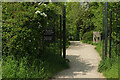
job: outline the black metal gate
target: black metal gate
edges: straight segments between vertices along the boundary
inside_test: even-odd
[[[112,54],[111,50],[112,52],[112,47],[115,47],[116,51],[115,49],[116,53],[115,51],[116,55],[120,55],[120,23],[118,21],[120,18],[120,16],[117,14],[120,14],[120,10],[119,10],[115,8],[115,9],[108,12],[107,10],[108,3],[106,1],[105,6],[103,9],[103,46],[102,51],[103,57],[102,55],[103,59],[106,59],[108,55],[107,52],[108,54],[107,50],[108,51],[107,49],[109,48],[109,58],[113,57],[112,56],[111,52]],[[109,26],[108,23],[108,14],[109,12],[109,20],[110,18],[109,22]],[[114,29],[116,30],[113,30],[113,25],[115,28]],[[115,34],[112,34],[112,32],[115,32]],[[116,36],[116,38],[113,38],[113,36]],[[114,22],[116,24],[113,24],[113,20]],[[109,40],[108,42],[108,37],[109,35]],[[108,30],[109,30],[109,34],[108,35]],[[117,15],[112,15],[115,14]]]

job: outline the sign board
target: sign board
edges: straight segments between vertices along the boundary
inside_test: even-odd
[[[120,31],[120,27],[116,27],[118,28],[116,29]]]
[[[53,41],[54,39],[54,32],[53,28],[45,28],[44,31],[44,41]]]
[[[99,31],[94,31],[93,34],[93,43],[100,43],[101,41],[101,37]]]

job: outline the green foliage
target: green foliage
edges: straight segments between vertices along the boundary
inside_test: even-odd
[[[87,32],[83,35],[82,40],[83,42],[88,43],[92,43],[93,41],[93,31],[89,31],[91,32]]]
[[[43,46],[43,40],[42,42],[43,32],[45,27],[53,27],[57,26],[58,18],[60,16],[55,16],[59,13],[55,11],[55,5],[50,3],[45,5],[44,2],[42,5],[38,5],[38,3],[33,3],[29,2],[27,3],[21,2],[19,3],[2,3],[3,7],[3,12],[2,10],[3,16],[2,15],[3,23],[2,29],[3,39],[3,54],[6,55],[11,55],[9,54],[15,55],[19,55],[19,57],[26,56],[31,56],[35,55],[32,53],[36,53],[36,55],[43,54],[41,53],[42,51],[41,46]],[[56,33],[59,29],[60,28],[55,28]],[[57,37],[55,41],[57,44],[57,42],[59,38]],[[29,7],[26,6],[30,5],[29,6]],[[54,25],[53,23],[54,21]],[[56,34],[55,36],[57,36]]]
[[[103,71],[111,68],[111,63],[109,59],[105,60],[100,61],[99,68],[98,66],[98,71],[101,72]]]
[[[38,44],[37,39],[39,39],[42,37],[40,36],[39,36],[35,33],[37,33],[41,34],[39,32],[41,28],[39,30],[37,29],[38,23],[34,23],[38,20],[36,19],[35,21],[34,15],[38,16],[35,13],[34,6],[32,6],[32,3],[28,3],[28,4],[26,3],[27,4],[21,3],[3,3],[3,28],[2,26],[3,30],[3,53],[4,55],[8,55],[12,54],[15,55],[24,56],[27,54],[25,53],[33,54],[31,53],[35,51],[27,51],[30,50],[34,50],[35,44]],[[10,15],[6,15],[6,14],[10,14],[14,17],[7,18],[7,16],[9,17]],[[29,8],[24,6],[29,4],[31,6]],[[32,40],[35,38],[37,40]],[[38,50],[38,46],[36,46],[37,48]],[[38,30],[35,30],[36,29]],[[32,47],[29,47],[30,46]]]
[[[103,30],[103,3],[97,2],[99,3],[95,2],[97,3],[92,2],[91,4],[90,2],[90,7],[91,5],[90,9],[91,13],[90,13],[92,17],[91,16],[91,21],[92,21],[95,27],[95,30],[98,31],[102,32]]]
[[[66,60],[65,60],[59,56],[59,49],[60,43],[59,45],[60,37],[57,35],[61,34],[59,32],[59,28],[58,24],[60,24],[59,18],[59,14],[63,14],[62,12],[64,3],[47,3],[39,5],[38,4],[40,3],[36,2],[26,2],[28,3],[22,2],[17,2],[9,3],[5,2],[7,3],[2,3],[2,37],[2,44],[3,64],[3,78],[7,77],[11,78],[16,77],[22,78],[27,77],[32,77],[34,78],[39,76],[41,78],[47,78],[66,67],[68,65],[67,64]],[[92,43],[93,36],[93,32],[91,31],[100,31],[101,34],[104,34],[103,27],[103,8],[104,4],[100,2],[98,3],[92,3],[94,2],[88,3],[82,3],[76,2],[78,3],[67,3],[66,8],[66,25],[67,41],[66,43],[68,48],[69,43],[68,40],[69,35],[70,35],[74,36],[74,40],[78,40],[79,36],[83,39],[83,42],[90,43]],[[118,3],[109,3],[108,6],[108,11],[112,10],[113,11],[112,15],[112,19],[114,19],[112,22],[112,37],[113,41],[115,41],[119,42],[119,37],[116,38],[116,35],[120,36],[120,34],[116,32],[120,31],[115,27],[120,27],[119,24],[120,23],[116,24],[116,18],[120,16],[119,13],[116,17],[115,9],[119,9],[120,2],[116,2]],[[53,43],[46,44],[48,43],[42,41],[44,29],[46,27],[54,27],[55,31],[55,36],[56,38],[53,45]],[[104,69],[111,70],[107,66],[115,68],[115,67],[110,65],[109,60],[104,61],[101,61],[99,68],[100,71],[104,71]],[[99,48],[95,48],[100,52],[102,51],[98,49],[102,46],[98,44]],[[108,13],[108,26],[110,21],[109,16],[110,16]],[[113,56],[115,52],[115,49],[112,50]],[[44,52],[43,50],[43,45],[45,48]],[[109,25],[108,27],[108,34],[109,32]],[[118,18],[118,23],[119,21],[120,19]],[[53,66],[56,65],[56,67]],[[113,60],[115,59],[114,57]],[[14,74],[9,74],[12,73]]]
[[[101,60],[100,64],[99,65],[98,70],[99,72],[103,72],[104,76],[106,76],[108,78],[118,78],[118,58],[116,57],[114,58],[105,60]]]
[[[83,4],[78,2],[75,2],[71,3],[67,3],[66,11],[67,9],[66,16],[67,20],[66,23],[67,21],[67,26],[68,34],[66,35],[74,36],[74,40],[79,40],[79,38],[83,38],[82,37],[86,31],[87,32],[88,32],[94,29],[94,26],[92,22],[91,23],[91,18],[90,14],[91,16],[90,11],[88,7],[87,9],[88,5],[89,4],[85,5]]]
[[[59,12],[60,12],[62,7],[59,5],[63,5],[60,3],[56,8],[56,3],[44,3],[40,5],[37,4],[39,4],[38,2],[34,3],[35,2],[30,2],[24,3],[26,2],[10,3],[5,2],[7,3],[2,3],[2,11],[3,15],[2,17],[3,21],[2,26],[2,36],[3,34],[2,41],[2,51],[3,71],[2,69],[3,74],[3,78],[38,78],[46,79],[50,77],[57,72],[62,70],[63,69],[68,67],[68,62],[61,57],[59,53],[59,42],[60,38],[57,33],[59,30],[58,26],[59,22]],[[54,43],[49,43],[43,42],[43,36],[44,28],[46,27],[54,27],[55,29],[55,38],[56,36]],[[43,51],[43,47],[44,45],[45,49]],[[55,10],[60,9],[57,11]]]
[[[115,48],[113,47],[111,52],[112,56],[111,60],[108,56],[110,55],[108,53],[107,58],[108,59],[102,59],[99,64],[98,69],[98,71],[104,73],[102,74],[108,78],[119,78],[118,77],[118,69],[119,71],[118,66],[118,59],[119,59],[117,55],[116,54]],[[97,44],[95,49],[97,50],[101,57],[101,59],[103,55],[102,54],[102,50],[103,44],[99,43],[100,44]],[[114,44],[112,41],[112,46]],[[106,52],[109,52],[109,48],[108,51]],[[109,42],[109,41],[108,40],[108,42]],[[109,80],[110,79],[108,79],[108,80]]]
[[[119,73],[118,75],[119,70],[118,67],[118,63],[115,63],[111,68],[111,69],[104,71],[103,70],[103,74],[109,78],[118,78]]]
[[[102,35],[106,33],[104,33],[105,27],[104,29],[105,25],[105,13],[104,6],[105,8],[105,3],[101,2],[91,2],[90,5],[90,13],[92,17],[91,16],[91,20],[94,26],[95,26],[94,29],[94,30],[99,31]],[[113,2],[109,2],[111,3],[108,3],[108,10],[107,8],[108,12],[108,15],[107,13],[108,16],[107,17],[108,21],[107,25],[108,23],[108,34],[110,29],[109,26],[110,28],[110,11],[112,11],[112,37],[115,41],[116,40],[115,35],[116,37],[116,33],[118,34],[120,35],[120,33],[118,33],[116,32],[120,31],[116,28],[119,27],[120,27],[119,24],[118,22],[117,24],[117,18],[119,23],[120,18],[119,9],[118,11],[120,3],[120,2],[115,2],[117,3]],[[117,12],[117,16],[116,14]],[[104,23],[103,21],[104,19]]]
[[[94,43],[93,45],[97,46],[95,48],[98,52],[101,58],[102,58],[102,49],[103,47],[101,43]]]
[[[10,56],[6,57],[6,60],[3,60],[2,67],[3,73],[2,77],[3,75],[3,78],[40,78],[45,79],[50,78],[54,74],[62,70],[63,69],[70,67],[68,65],[68,61],[64,59],[60,56],[50,52],[49,51],[48,49],[47,52],[43,55],[42,55],[40,59],[34,59],[34,61],[32,61],[29,65],[27,61],[28,57],[24,57],[19,59],[20,60],[15,60],[14,56]]]

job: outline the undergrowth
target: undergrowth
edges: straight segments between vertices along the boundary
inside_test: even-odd
[[[118,77],[118,56],[117,56],[115,51],[115,47],[112,47],[112,52],[111,50],[112,58],[109,58],[109,49],[107,49],[108,54],[107,55],[107,59],[103,59],[101,60],[98,67],[98,71],[104,73],[102,74],[108,78],[119,78]],[[96,48],[95,48],[98,52],[102,59],[102,47],[103,46],[102,43],[98,43],[96,46]],[[113,43],[112,42],[112,44],[113,44]],[[109,80],[110,79],[108,79],[108,80]]]
[[[34,78],[47,79],[51,77],[58,72],[64,69],[69,67],[68,63],[69,61],[65,59],[64,59],[60,56],[56,54],[50,53],[49,52],[44,54],[39,58],[37,60],[37,58],[33,61],[29,63],[27,61],[28,58],[26,57],[21,58],[18,60],[16,60],[14,56],[11,55],[6,57],[7,58],[4,58],[2,65],[2,77],[5,78]],[[4,55],[3,57],[5,57]]]

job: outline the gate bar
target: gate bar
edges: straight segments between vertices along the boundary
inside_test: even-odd
[[[105,60],[107,57],[107,7],[108,3],[106,1],[105,3]]]
[[[62,30],[61,29],[62,25],[61,14],[60,17],[60,56],[62,56],[62,31],[61,33]]]
[[[109,40],[109,58],[111,58],[111,40],[112,36],[111,38],[112,28],[112,11],[110,11],[110,26],[109,37],[110,35]]]
[[[63,13],[63,58],[66,58],[66,6],[64,4]]]

